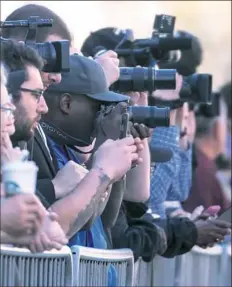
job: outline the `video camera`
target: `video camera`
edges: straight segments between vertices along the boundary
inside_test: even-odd
[[[152,37],[145,39],[134,39],[133,30],[127,29],[123,38],[114,50],[119,56],[124,58],[127,66],[132,67],[139,65],[145,67],[151,66],[154,61],[167,61],[178,58],[176,53],[170,53],[170,51],[185,50],[191,49],[192,45],[192,37],[182,37],[181,35],[175,36],[173,35],[175,22],[176,17],[171,16],[162,14],[163,15],[156,15],[153,27]],[[98,46],[95,50],[95,55],[100,51],[104,50],[104,47]]]
[[[69,64],[69,41],[65,40],[61,41],[50,42],[40,43],[36,43],[36,34],[38,28],[47,27],[51,27],[53,23],[53,19],[41,19],[37,16],[31,16],[26,20],[6,21],[2,22],[1,20],[0,28],[6,28],[23,27],[28,28],[28,31],[25,40],[24,39],[25,44],[35,49],[44,61],[45,63],[43,69],[44,72],[54,73],[69,72],[70,69]],[[8,41],[8,39],[1,38],[1,41]]]

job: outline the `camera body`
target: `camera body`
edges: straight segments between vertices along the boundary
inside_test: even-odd
[[[182,88],[180,92],[180,99],[186,102],[200,103],[205,104],[210,104],[211,102],[212,88],[212,75],[208,74],[195,74],[185,77],[183,77],[183,84]]]
[[[40,43],[36,43],[36,34],[38,28],[47,27],[51,27],[54,20],[48,19],[41,19],[37,16],[32,16],[25,20],[9,21],[1,22],[1,28],[6,28],[23,27],[28,28],[28,31],[25,40],[24,39],[25,44],[35,49],[44,61],[44,65],[43,70],[45,72],[54,73],[69,72],[70,69],[69,64],[69,50],[70,42],[65,40],[60,41]],[[7,41],[7,39],[1,38],[1,41]]]
[[[132,30],[126,30],[125,36],[117,46],[116,45],[115,51],[119,56],[124,58],[127,66],[134,67],[138,65],[145,67],[153,66],[153,61],[160,62],[169,61],[178,58],[176,51],[189,50],[192,46],[192,37],[183,37],[180,35],[176,36],[174,35],[175,17],[167,15],[162,14],[160,15],[156,15],[153,27],[153,30],[151,38],[141,39],[134,39]]]

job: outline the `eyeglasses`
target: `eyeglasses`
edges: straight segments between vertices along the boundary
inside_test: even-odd
[[[33,89],[24,88],[20,87],[19,89],[20,91],[29,92],[36,98],[38,104],[40,100],[40,99],[43,95],[44,94],[44,90],[36,89],[33,90]]]
[[[11,117],[9,116],[13,115],[13,113],[15,109],[8,107],[6,107],[2,105],[0,105],[0,109],[2,110],[6,113],[7,117]]]

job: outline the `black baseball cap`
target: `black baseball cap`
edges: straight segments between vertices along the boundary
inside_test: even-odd
[[[62,93],[69,93],[85,95],[93,99],[103,102],[129,102],[129,97],[113,92],[108,89],[105,75],[103,69],[100,64],[93,60],[83,56],[76,54],[70,56],[70,72],[62,73],[62,79],[60,83],[51,85],[46,91],[45,93],[53,92]]]
[[[126,30],[123,30],[112,27],[107,27],[93,32],[87,37],[82,46],[81,51],[85,56],[90,56],[95,57],[94,52],[96,47],[98,46],[102,46],[107,50],[114,50],[115,48],[123,38],[125,36]]]

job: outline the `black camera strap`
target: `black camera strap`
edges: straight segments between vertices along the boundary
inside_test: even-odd
[[[50,137],[54,140],[59,144],[61,145],[65,145],[74,150],[80,153],[84,154],[88,154],[92,152],[93,151],[84,152],[78,149],[76,146],[85,147],[85,146],[89,146],[92,142],[86,142],[80,139],[75,138],[69,135],[59,128],[47,121],[44,120],[40,122],[40,124],[44,131],[46,135]]]

